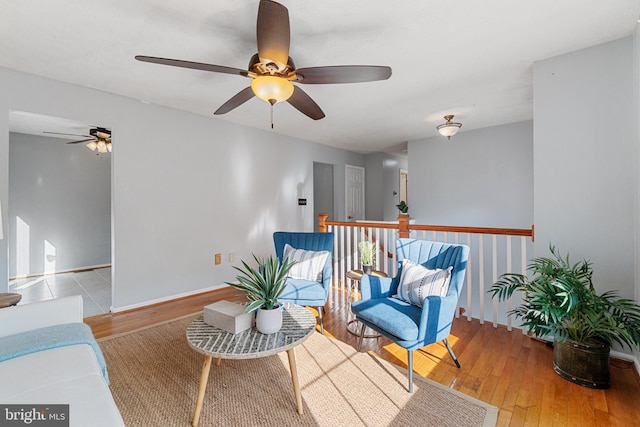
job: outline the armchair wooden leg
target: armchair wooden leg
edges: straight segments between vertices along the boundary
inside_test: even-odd
[[[318,313],[319,321],[321,329],[321,332],[324,336],[324,329],[322,311],[323,311],[323,307],[318,307]]]
[[[411,350],[407,350],[408,354],[408,369],[409,389],[409,393],[413,393],[413,351]]]
[[[458,368],[460,368],[460,364],[457,359],[452,349],[449,344],[447,339],[444,339],[443,341],[449,353],[457,367]]]
[[[358,348],[357,349],[359,353],[361,351],[361,347],[363,340],[366,327],[364,323],[360,322],[361,326],[358,344]]]

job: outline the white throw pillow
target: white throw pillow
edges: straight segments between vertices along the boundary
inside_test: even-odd
[[[329,252],[327,251],[312,251],[293,248],[289,244],[285,244],[283,258],[296,262],[290,270],[287,277],[322,282],[322,274]]]
[[[452,268],[432,270],[406,259],[402,260],[402,272],[400,278],[400,282],[397,289],[397,294],[393,297],[420,307],[427,296],[446,296],[449,288]]]

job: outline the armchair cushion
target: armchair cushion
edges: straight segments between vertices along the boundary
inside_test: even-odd
[[[329,252],[327,251],[313,251],[294,248],[290,244],[285,244],[283,258],[296,262],[289,271],[288,277],[296,279],[302,279],[311,281],[322,282],[323,278],[323,272]]]
[[[383,298],[358,301],[353,303],[353,309],[359,318],[371,324],[375,325],[379,328],[403,341],[414,341],[418,339],[420,321],[422,312],[421,308],[396,298]]]
[[[327,293],[322,283],[315,281],[311,281],[303,279],[290,278],[287,279],[284,291],[278,299],[281,301],[324,301],[327,296]]]
[[[439,296],[443,297],[447,295],[451,276],[452,266],[445,269],[430,269],[415,263],[408,259],[402,260],[402,270],[397,291],[394,297],[414,305],[421,307],[426,296]]]

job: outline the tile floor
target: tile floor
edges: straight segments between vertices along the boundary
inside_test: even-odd
[[[84,304],[84,317],[88,317],[109,312],[111,305],[111,268],[108,267],[85,271],[65,273],[11,280],[9,284],[9,291],[22,294],[21,304],[51,299],[64,296],[82,295]]]

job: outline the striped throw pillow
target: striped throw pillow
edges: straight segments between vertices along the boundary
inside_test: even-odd
[[[285,244],[283,258],[296,262],[290,270],[287,277],[322,282],[322,274],[329,252],[327,251],[312,251],[293,248],[289,244]]]
[[[446,296],[449,288],[452,267],[445,269],[440,269],[432,270],[406,259],[402,260],[402,271],[398,287],[397,292],[393,297],[404,301],[416,306],[421,307],[424,300],[427,296]]]

